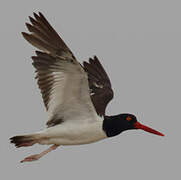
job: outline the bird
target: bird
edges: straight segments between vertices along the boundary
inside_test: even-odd
[[[165,136],[160,132],[155,130],[138,122],[136,116],[130,113],[122,113],[117,115],[109,116],[105,113],[107,105],[113,98],[114,94],[110,80],[99,59],[95,56],[80,64],[77,59],[59,35],[41,12],[36,13],[34,12],[32,17],[29,16],[30,23],[25,23],[29,33],[22,32],[23,37],[38,50],[35,51],[36,55],[32,57],[32,65],[34,66],[36,75],[35,78],[40,89],[45,107],[47,111],[48,118],[45,129],[37,132],[14,136],[10,138],[10,142],[14,144],[18,148],[31,146],[35,144],[45,145],[49,145],[49,148],[38,154],[31,155],[23,159],[20,163],[36,161],[48,153],[56,149],[60,146],[88,144],[118,135],[124,131],[135,129],[140,129],[161,136]]]

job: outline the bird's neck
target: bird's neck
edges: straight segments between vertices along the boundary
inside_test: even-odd
[[[103,122],[103,129],[106,134],[108,137],[112,137],[117,135],[126,130],[127,130],[127,126],[123,120],[121,120],[119,115],[115,116],[105,116]]]

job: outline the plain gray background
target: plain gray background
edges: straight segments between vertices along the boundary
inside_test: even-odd
[[[63,0],[49,1],[32,0],[28,1],[7,1],[1,1],[0,12],[0,39],[1,53],[0,72],[1,92],[0,96],[1,114],[0,136],[1,146],[0,160],[1,170],[0,176],[6,179],[51,179],[122,179],[126,180],[133,179],[145,180],[160,179],[180,179],[180,139],[181,117],[180,113],[181,97],[180,79],[181,59],[181,20],[180,1],[155,0],[149,1],[128,0],[122,1],[101,1],[97,0],[85,1],[78,0],[74,1]],[[87,60],[89,56],[97,55],[111,78],[116,98],[109,105],[107,111],[109,115],[124,112],[135,113],[141,122],[165,133],[166,137],[161,137],[141,131],[128,131],[116,137],[88,145],[61,147],[37,162],[21,164],[18,162],[28,155],[40,152],[48,147],[36,145],[32,147],[16,149],[13,145],[9,144],[8,138],[14,135],[35,131],[45,128],[46,118],[46,112],[34,76],[34,70],[31,64],[30,56],[34,55],[34,48],[23,39],[20,32],[26,30],[24,23],[28,21],[28,16],[34,12],[42,11],[49,21],[61,36],[80,61]]]

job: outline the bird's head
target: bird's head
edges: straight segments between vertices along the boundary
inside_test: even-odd
[[[103,129],[106,133],[108,137],[114,136],[117,135],[126,130],[137,129],[141,129],[147,132],[155,134],[160,136],[164,136],[165,135],[153,129],[138,122],[136,116],[132,114],[123,113],[125,114],[121,114],[114,116],[105,116],[103,125]]]

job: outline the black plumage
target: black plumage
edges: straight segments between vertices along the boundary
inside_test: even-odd
[[[96,56],[95,55],[94,59],[89,58],[89,63],[85,62],[84,63],[83,62],[85,71],[88,73],[89,87],[91,91],[91,99],[93,103],[95,108],[98,115],[104,116],[105,115],[105,111],[108,103],[112,100],[113,96],[113,91],[112,89],[110,80],[108,76],[100,62]]]

